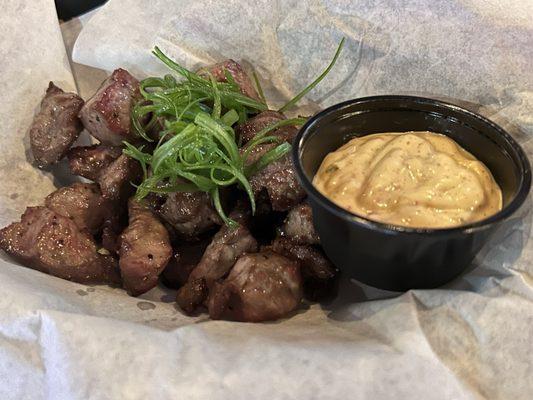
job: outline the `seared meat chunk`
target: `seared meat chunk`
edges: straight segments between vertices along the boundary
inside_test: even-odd
[[[304,202],[291,209],[291,211],[289,212],[282,228],[283,236],[289,238],[295,243],[312,245],[319,244],[319,238],[314,226],[312,213],[312,209],[308,204]]]
[[[209,243],[208,239],[197,242],[183,242],[174,246],[175,253],[171,260],[161,275],[163,283],[169,287],[177,289],[186,284],[190,274],[200,261]]]
[[[266,128],[276,123],[286,119],[284,115],[276,111],[268,110],[260,113],[242,124],[238,125],[235,130],[237,134],[241,139],[243,144],[244,144],[254,138],[257,133]],[[267,136],[277,136],[281,141],[285,141],[291,144],[299,130],[294,126],[285,126],[269,132]]]
[[[303,200],[306,196],[305,192],[299,183],[296,176],[290,154],[287,154],[279,159],[269,164],[250,178],[250,182],[255,196],[258,196],[263,189],[267,190],[273,211],[288,211]],[[272,145],[263,145],[267,147]]]
[[[119,264],[125,288],[131,295],[136,296],[146,292],[157,285],[158,277],[169,261],[172,254],[172,250],[168,233],[165,228],[155,215],[144,205],[131,198],[128,205],[129,217],[129,224],[120,237]]]
[[[222,62],[202,68],[197,71],[199,75],[208,78],[208,73],[212,75],[217,82],[227,82],[226,71],[228,72],[240,89],[241,93],[256,100],[261,100],[249,77],[244,70],[241,65],[233,60],[229,59]]]
[[[165,202],[161,207],[160,214],[163,219],[174,228],[177,234],[181,237],[187,240],[195,239],[196,237],[222,223],[221,219],[216,211],[208,194],[204,192],[176,192],[170,194]]]
[[[45,96],[42,101],[40,110],[34,118],[30,131],[30,144],[33,155],[37,164],[41,168],[46,167],[59,161],[65,154],[78,137],[83,128],[81,123],[78,118],[78,114],[83,105],[83,100],[76,93],[67,93],[50,82]]]
[[[81,283],[119,283],[120,279],[115,258],[98,254],[95,242],[88,232],[81,231],[74,221],[55,212],[45,207],[27,207],[20,221],[12,224],[0,231],[0,248],[18,260],[26,266],[61,278]]]
[[[92,234],[96,234],[102,226],[105,218],[113,213],[113,207],[111,202],[103,198],[98,186],[94,183],[90,184],[77,182],[67,187],[63,187],[48,195],[45,201],[46,207],[60,215],[72,219],[81,230],[86,230]]]
[[[84,105],[79,114],[85,128],[96,138],[105,144],[116,145],[121,145],[123,140],[132,141],[137,140],[137,135],[133,132],[130,117],[131,111],[133,106],[141,97],[138,80],[132,76],[129,72],[120,68],[114,71],[102,84],[93,97]]]
[[[257,243],[246,227],[241,225],[232,229],[225,224],[215,236],[205,251],[201,260],[189,276],[189,280],[193,280],[201,278],[205,279],[208,285],[211,286],[212,282],[225,276],[234,264],[237,259],[243,254],[257,251]]]
[[[71,148],[67,155],[69,162],[70,169],[72,174],[81,176],[91,180],[96,181],[100,173],[122,154],[122,149],[117,146],[109,146],[99,144],[95,145],[82,147]]]
[[[304,289],[305,297],[313,301],[325,300],[333,297],[336,293],[339,275],[338,269],[330,262],[321,249],[308,245],[298,244],[286,238],[276,238],[270,247],[274,251],[300,263],[303,281],[304,281]]]
[[[179,291],[185,293],[180,298],[188,298],[190,294],[194,292],[193,287],[201,280],[206,284],[208,288],[212,287],[215,281],[225,276],[229,271],[241,255],[248,252],[256,252],[258,247],[257,242],[244,224],[248,216],[240,208],[230,213],[230,217],[240,224],[236,228],[231,228],[226,225],[222,226],[205,250],[200,261],[189,275],[187,283],[181,287]],[[203,303],[207,297],[207,293],[203,299],[198,295],[194,296],[196,304],[191,301],[187,303],[190,309]]]
[[[302,201],[305,196],[305,192],[297,180],[290,154],[287,154],[257,172],[249,179],[256,199],[259,199],[262,191],[266,190],[273,210],[276,211],[287,211]],[[250,140],[260,131],[266,127],[286,118],[280,113],[272,111],[265,111],[256,116],[240,126],[236,129],[245,142]],[[280,143],[267,143],[254,147],[245,161],[247,165],[251,165],[257,161],[266,153]],[[271,131],[268,135],[277,136],[281,142],[293,143],[292,142],[297,133],[296,127],[292,126],[288,126]],[[241,155],[246,149],[246,145],[240,149]]]
[[[188,314],[192,314],[200,304],[204,302],[208,295],[208,288],[205,280],[201,279],[191,281],[179,290],[176,297],[176,301],[178,305],[184,312]]]
[[[115,200],[123,200],[127,198],[133,193],[135,188],[132,184],[139,184],[142,177],[142,170],[140,164],[135,160],[123,154],[122,154],[106,168],[101,172],[97,180],[103,195],[106,199]]]
[[[302,282],[298,263],[271,251],[264,251],[256,254],[246,254],[240,257],[234,266],[229,275],[222,283],[216,283],[214,287],[210,292],[208,302],[209,316],[214,319],[224,319],[255,322],[278,319],[284,316],[298,307],[302,298]]]

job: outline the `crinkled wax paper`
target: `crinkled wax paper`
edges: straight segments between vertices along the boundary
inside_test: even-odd
[[[2,253],[0,263],[0,399],[393,399],[531,399],[533,395],[533,248],[531,244],[530,200],[509,220],[476,259],[470,271],[439,290],[413,290],[401,295],[372,289],[354,281],[343,280],[338,298],[330,304],[306,306],[286,320],[262,324],[233,323],[186,317],[173,304],[173,293],[158,287],[141,298],[128,297],[123,291],[102,286],[91,287],[63,281],[17,265]],[[27,205],[37,205],[55,186],[69,181],[60,164],[53,175],[33,168],[28,153],[28,127],[49,79],[70,90],[77,89],[87,99],[108,70],[122,66],[141,76],[167,72],[149,53],[155,44],[189,67],[230,57],[256,68],[275,106],[283,102],[316,76],[329,61],[341,36],[347,38],[346,48],[333,71],[307,100],[308,112],[344,99],[377,94],[416,94],[451,100],[502,123],[532,156],[533,114],[533,1],[462,0],[450,1],[254,1],[111,0],[87,20],[73,49],[73,64],[68,57],[82,22],[75,20],[63,25],[64,43],[51,0],[24,2],[4,0],[0,20],[0,141],[3,155],[0,159],[0,226],[17,219]]]

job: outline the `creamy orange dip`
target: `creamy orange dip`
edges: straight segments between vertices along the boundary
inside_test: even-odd
[[[326,156],[313,180],[314,187],[339,206],[363,217],[388,224],[420,228],[444,228],[462,225],[481,220],[498,212],[502,207],[502,193],[488,168],[447,136],[430,132],[407,132],[403,133],[381,133],[355,138]]]

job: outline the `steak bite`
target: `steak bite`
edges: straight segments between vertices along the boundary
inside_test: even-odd
[[[135,190],[134,184],[140,183],[142,176],[142,169],[139,163],[135,160],[123,154],[122,154],[98,175],[97,180],[104,198],[111,200],[125,201]]]
[[[209,295],[208,304],[209,314],[212,319],[226,319],[240,321],[258,322],[281,318],[297,308],[302,298],[302,282],[298,263],[271,251],[264,251],[254,254],[246,254],[240,257],[232,269],[228,277],[221,283],[216,283]]]
[[[28,207],[22,216],[20,222],[13,223],[0,231],[0,248],[28,267],[65,279],[80,283],[95,283],[116,284],[120,282],[120,278],[115,258],[98,254],[96,244],[88,232],[81,231],[74,221],[55,212],[45,207]]]
[[[286,154],[279,159],[270,163],[264,168],[253,175],[249,180],[255,196],[258,196],[263,189],[267,191],[272,207],[273,211],[288,211],[303,200],[306,196],[305,192],[298,181],[294,169],[290,154]]]
[[[141,96],[139,88],[139,81],[135,78],[126,70],[119,68],[114,71],[102,84],[93,97],[84,105],[79,114],[84,126],[90,133],[93,136],[105,144],[114,145],[121,145],[123,140],[130,141],[135,141],[138,137],[133,131],[130,117],[132,108],[136,101],[140,100]]]
[[[326,300],[332,297],[336,294],[339,275],[339,270],[330,262],[321,249],[308,245],[298,244],[286,238],[276,238],[269,248],[274,251],[300,263],[305,297],[312,301],[317,301]]]
[[[242,94],[259,101],[261,100],[251,80],[240,64],[229,58],[228,60],[198,69],[197,73],[207,79],[210,73],[217,82],[227,82],[226,71],[228,72],[239,87]]]
[[[206,249],[200,261],[190,274],[189,280],[204,278],[209,287],[213,282],[225,276],[241,255],[245,253],[256,252],[258,248],[257,243],[247,228],[243,225],[239,224],[237,228],[231,228],[226,225],[222,226]]]
[[[169,194],[166,201],[162,206],[160,212],[161,217],[176,231],[177,235],[184,239],[189,240],[194,239],[218,225],[222,224],[220,217],[212,203],[211,199],[206,192],[177,192]]]
[[[241,138],[243,145],[254,138],[257,133],[266,128],[287,118],[283,114],[276,111],[268,110],[260,113],[241,124],[236,127],[235,132]],[[291,144],[299,130],[294,126],[284,126],[269,132],[267,136],[277,136],[281,141],[285,141]]]
[[[186,313],[190,315],[194,313],[198,306],[202,304],[207,299],[208,293],[208,288],[206,283],[204,279],[197,279],[189,282],[181,288],[178,292],[176,297],[176,301],[179,307]]]
[[[262,192],[266,191],[272,207],[273,211],[287,211],[302,201],[306,196],[305,192],[299,183],[296,176],[290,154],[285,155],[269,164],[251,176],[249,180],[256,200],[258,200]],[[268,111],[260,114],[241,126],[240,131],[244,138],[252,139],[262,128],[285,118],[280,114],[272,111]],[[276,147],[280,143],[265,143],[257,146],[252,149],[245,161],[246,165],[250,165],[256,162],[266,153]],[[279,140],[290,143],[291,144],[298,130],[293,126],[288,126],[277,129],[267,135],[278,136]],[[246,149],[246,145],[240,149],[241,155]]]
[[[78,114],[83,105],[83,100],[76,93],[66,93],[51,82],[41,103],[40,110],[34,118],[29,134],[31,150],[37,164],[39,168],[47,167],[57,162],[64,157],[67,151],[76,140],[83,129],[81,122],[78,118]]]
[[[82,147],[75,147],[70,149],[67,155],[69,162],[69,166],[72,174],[81,176],[91,180],[96,181],[100,173],[122,154],[122,148],[117,146],[108,146],[100,144]]]
[[[313,221],[312,210],[308,204],[304,202],[292,208],[288,214],[282,227],[282,235],[287,238],[291,239],[294,243],[301,244],[314,245],[319,244],[319,237],[315,229]]]
[[[173,253],[167,230],[154,214],[143,204],[131,198],[128,205],[129,215],[129,225],[120,236],[119,265],[125,289],[132,295],[136,296],[146,292],[157,285],[159,275],[164,269]]]
[[[244,204],[240,204],[228,216],[239,224],[233,229],[224,224],[214,236],[211,242],[204,251],[203,255],[198,263],[188,276],[188,281],[179,290],[177,299],[178,304],[183,303],[188,304],[184,311],[189,312],[206,300],[208,292],[203,290],[199,291],[194,289],[201,287],[200,280],[209,290],[217,280],[226,276],[237,260],[240,256],[248,252],[256,252],[258,249],[258,244],[245,225],[249,222],[249,212]],[[199,294],[204,292],[204,298]]]
[[[105,218],[113,213],[113,207],[111,202],[103,198],[98,185],[77,182],[67,187],[63,187],[48,195],[45,200],[45,206],[58,214],[71,219],[78,226],[80,230],[86,230],[92,234],[96,234],[101,228],[104,222]]]

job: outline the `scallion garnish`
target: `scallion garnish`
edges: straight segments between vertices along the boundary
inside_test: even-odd
[[[346,38],[342,38],[342,39],[338,46],[334,56],[332,60],[325,70],[310,84],[299,93],[282,107],[277,111],[284,112],[290,109],[296,105],[304,96],[321,82],[330,71],[336,62],[340,54],[344,44]]]
[[[143,171],[143,181],[137,188],[136,197],[140,199],[151,193],[169,193],[179,191],[201,191],[209,193],[216,209],[225,223],[231,226],[236,224],[225,214],[220,197],[220,189],[232,185],[237,185],[247,193],[253,211],[255,211],[255,202],[249,178],[270,163],[284,156],[291,148],[289,143],[277,144],[252,164],[247,162],[249,154],[258,146],[269,143],[278,143],[279,139],[268,133],[284,126],[304,124],[306,120],[301,118],[283,120],[269,126],[261,131],[241,149],[232,125],[246,121],[248,116],[268,109],[263,92],[254,73],[258,91],[263,101],[258,101],[242,94],[239,87],[229,72],[225,70],[226,82],[217,82],[208,72],[206,78],[191,71],[171,60],[157,46],[152,53],[172,70],[185,78],[180,81],[170,74],[162,78],[150,77],[140,82],[141,99],[132,109],[132,127],[139,137],[154,144],[135,146],[126,142],[123,152],[140,163]],[[344,39],[340,44],[333,60],[321,76],[281,109],[284,110],[291,107],[322,80],[332,67],[339,55]]]

